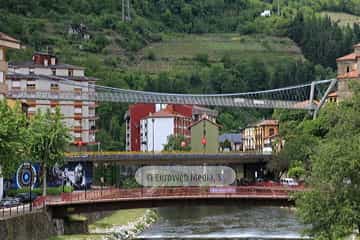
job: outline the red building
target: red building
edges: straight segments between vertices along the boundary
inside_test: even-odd
[[[216,118],[217,114],[217,111],[202,107],[194,106],[190,105],[168,104],[134,104],[129,106],[129,108],[125,115],[126,127],[126,151],[140,151],[141,149],[140,123],[140,120],[150,115],[165,109],[169,112],[183,116],[189,118],[193,121],[197,121],[200,116],[205,115],[209,116],[211,118]],[[179,129],[177,132],[184,131]]]

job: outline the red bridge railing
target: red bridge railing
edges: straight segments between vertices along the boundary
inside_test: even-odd
[[[117,189],[113,188],[109,189],[87,191],[68,193],[64,193],[57,197],[50,197],[46,198],[46,205],[57,204],[63,204],[79,202],[110,200],[130,200],[153,199],[193,198],[213,198],[217,197],[232,198],[248,198],[271,199],[283,199],[290,198],[290,193],[305,190],[299,187],[294,188],[286,187],[162,187],[158,188],[149,188],[127,189]]]

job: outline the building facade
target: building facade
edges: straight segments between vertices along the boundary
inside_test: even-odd
[[[169,136],[184,136],[187,142],[189,142],[190,136],[190,132],[187,127],[191,124],[191,118],[174,112],[170,105],[166,107],[166,108],[154,113],[150,113],[149,115],[144,118],[140,120],[140,131],[141,151],[146,152],[150,151],[157,152],[163,151],[164,147],[168,142]]]
[[[17,40],[1,32],[0,33],[0,100],[1,100],[5,97],[7,90],[6,77],[8,69],[8,64],[6,58],[6,49],[20,49],[20,42]]]
[[[90,85],[95,83],[96,79],[84,76],[84,68],[65,64],[59,63],[58,58],[54,55],[46,53],[35,53],[32,58],[33,61],[15,64],[9,64],[9,71],[7,85],[9,91],[25,91],[29,92],[40,91],[47,92],[50,94],[61,94],[67,92],[71,92],[79,95],[79,101],[61,101],[37,100],[20,100],[28,105],[28,114],[30,117],[39,110],[44,110],[51,109],[53,112],[58,106],[63,116],[64,122],[69,129],[73,139],[73,143],[80,146],[96,144],[95,134],[96,132],[96,112],[95,114],[96,102],[82,101],[81,95],[87,93],[91,94],[96,91]],[[63,84],[67,82],[74,83],[73,85]],[[65,81],[59,81],[59,77]]]
[[[355,80],[360,81],[360,43],[354,46],[354,52],[345,56],[341,57],[337,59],[338,74],[337,79],[338,77],[338,88],[336,93],[336,97],[338,101],[340,101],[346,98],[351,97],[351,92],[348,84],[350,79],[351,80]],[[334,97],[332,97],[332,101],[334,101]]]
[[[189,128],[191,131],[191,150],[192,152],[201,153],[217,153],[219,149],[219,140],[218,142],[219,134],[219,130],[220,126],[213,121],[210,120],[206,118],[204,118],[192,124]]]
[[[140,133],[141,129],[141,125],[140,121],[151,114],[154,114],[165,109],[169,112],[186,117],[191,119],[191,122],[195,122],[199,120],[204,116],[206,116],[210,119],[216,119],[218,112],[214,110],[202,107],[189,105],[171,104],[144,104],[140,103],[138,104],[134,104],[129,106],[129,108],[124,117],[126,124],[126,151],[142,151],[142,149],[147,149],[143,146],[142,148],[142,143],[145,139],[141,139]]]
[[[253,125],[250,125],[242,130],[244,138],[243,143],[243,151],[246,152],[250,151],[263,152],[272,152],[273,145],[279,133],[279,122],[276,120],[263,120]]]

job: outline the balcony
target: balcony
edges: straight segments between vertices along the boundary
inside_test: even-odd
[[[0,84],[0,93],[1,93],[5,94],[7,91],[7,85],[5,84]]]
[[[73,126],[73,131],[76,132],[82,132],[82,126],[75,126],[74,128]]]
[[[81,120],[83,117],[81,113],[75,113],[74,115],[74,119],[77,120]]]

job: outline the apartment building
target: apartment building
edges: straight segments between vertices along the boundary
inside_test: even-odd
[[[53,95],[62,94],[69,92],[76,94],[80,99],[76,101],[64,101],[34,100],[21,100],[28,105],[28,115],[31,117],[38,109],[42,110],[60,108],[65,123],[70,130],[73,139],[73,143],[77,145],[91,145],[96,143],[95,135],[96,129],[96,112],[95,114],[96,102],[82,101],[81,94],[88,93],[94,93],[95,89],[88,86],[95,83],[96,78],[86,77],[84,72],[84,68],[66,64],[60,63],[58,59],[55,55],[47,53],[37,52],[32,56],[32,61],[13,64],[9,64],[9,72],[7,76],[7,86],[10,91],[25,91],[29,92],[40,91],[46,92]],[[66,84],[66,81],[76,84],[70,85]],[[60,82],[59,77],[65,80]]]
[[[2,100],[5,96],[7,90],[6,79],[6,75],[8,70],[8,66],[6,58],[6,49],[20,49],[20,42],[17,40],[9,36],[4,33],[0,32],[0,100]]]
[[[242,130],[243,140],[243,151],[246,152],[250,151],[263,152],[271,152],[272,150],[273,144],[279,132],[279,122],[276,120],[262,120],[257,123],[250,125]]]
[[[192,122],[190,117],[185,116],[178,113],[173,110],[170,104],[168,107],[155,113],[151,113],[144,118],[140,120],[140,133],[141,151],[145,152],[150,151],[159,152],[163,150],[165,145],[168,143],[168,137],[172,135],[177,136],[184,136],[188,143],[190,142],[190,132],[188,128]]]
[[[172,113],[183,116],[187,118],[190,118],[192,122],[196,122],[206,116],[209,119],[214,121],[219,113],[215,110],[203,107],[191,105],[171,104],[155,104],[137,103],[129,106],[128,110],[125,114],[124,118],[126,125],[126,151],[141,151],[142,142],[145,141],[140,137],[141,125],[140,121],[151,114],[154,114],[158,112],[167,108]]]

